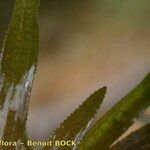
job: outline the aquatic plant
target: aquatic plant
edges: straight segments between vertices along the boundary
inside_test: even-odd
[[[109,149],[109,148],[113,142],[127,130],[134,122],[134,118],[138,117],[141,112],[150,105],[150,93],[149,95],[150,87],[150,73],[149,73],[140,84],[136,87],[126,96],[122,99],[111,109],[101,118],[100,118],[87,134],[86,134],[78,148],[81,150],[92,150],[90,149],[104,150]]]
[[[60,127],[54,130],[49,140],[51,141],[62,140],[67,141],[69,140],[76,141],[76,145],[78,142],[79,144],[82,139],[85,133],[87,132],[91,125],[93,121],[94,117],[102,102],[105,96],[106,91],[106,87],[103,87],[96,91],[92,94],[80,105],[78,109],[77,109],[61,124],[60,123]],[[58,147],[58,149],[63,149],[65,150],[70,149],[74,149],[77,147],[69,147],[65,146],[63,147]],[[54,144],[54,146],[50,148],[52,149],[56,146]],[[48,147],[46,148],[46,147],[42,149],[49,149]]]
[[[16,141],[17,146],[1,147],[0,150],[9,150],[32,149],[32,147],[27,147],[25,143],[28,139],[25,132],[25,129],[28,111],[29,100],[31,93],[32,85],[36,69],[38,58],[39,42],[38,13],[40,0],[16,0],[15,3],[12,19],[5,38],[3,48],[1,52],[0,67],[0,139],[6,141]],[[48,140],[54,141],[57,140],[72,140],[76,141],[77,145],[72,147],[43,147],[40,149],[54,149],[65,150],[69,149],[76,150],[105,150],[110,149],[114,150],[133,147],[144,147],[145,149],[149,149],[149,124],[134,133],[133,133],[114,145],[111,145],[134,123],[134,119],[138,117],[150,104],[150,72],[140,84],[136,87],[126,96],[122,99],[94,124],[93,121],[95,114],[100,107],[106,92],[106,87],[101,88],[95,92],[88,98],[61,124],[59,128],[55,129]],[[130,140],[132,144],[127,144]],[[137,145],[133,144],[136,140]]]
[[[36,69],[37,61],[39,46],[39,39],[38,18],[39,0],[16,0],[13,12],[12,19],[5,37],[3,48],[1,52],[0,69],[0,80],[1,84],[0,91],[0,139],[10,141],[14,141],[18,142],[18,147],[20,147],[20,143],[23,141],[24,137],[28,108],[29,100],[30,95],[34,76]],[[6,148],[12,150],[16,148],[11,146]],[[6,149],[5,147],[1,149]]]

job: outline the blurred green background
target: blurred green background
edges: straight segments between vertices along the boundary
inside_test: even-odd
[[[76,107],[87,97],[97,89],[105,84],[108,88],[108,89],[104,104],[100,112],[98,113],[97,118],[100,116],[125,95],[138,83],[139,83],[150,69],[150,19],[150,1],[146,0],[74,0],[41,0],[39,24],[40,26],[40,51],[38,68],[32,94],[29,112],[29,117],[27,126],[30,137],[37,138],[46,138],[53,129]],[[14,0],[1,0],[0,5],[0,45],[2,48],[2,41],[11,17]],[[133,126],[134,129],[142,125],[148,121],[150,111],[148,108],[145,113],[144,117]]]

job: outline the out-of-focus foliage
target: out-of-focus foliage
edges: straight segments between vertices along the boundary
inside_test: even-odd
[[[50,14],[51,12],[51,17],[55,17],[56,18],[62,16],[64,20],[70,19],[74,16],[82,17],[82,16],[85,11],[89,12],[88,11],[92,12],[93,10],[93,14],[99,14],[97,19],[101,19],[105,22],[108,18],[111,21],[116,21],[119,19],[122,21],[126,21],[129,23],[134,23],[132,22],[139,23],[137,22],[145,24],[149,23],[149,21],[148,17],[150,16],[149,14],[149,10],[150,2],[147,0],[112,0],[114,1],[108,0],[93,0],[95,1],[87,0],[75,0],[77,1],[71,0],[62,1],[60,0],[53,0],[51,1],[47,0],[43,0],[41,3],[41,12]],[[47,7],[48,9],[43,9]]]
[[[111,150],[149,150],[150,148],[150,123],[148,124],[143,127],[132,133],[122,140],[120,141],[111,148]]]
[[[6,31],[11,18],[12,11],[14,2],[14,0],[3,0],[1,1],[0,2],[0,52],[1,54],[1,50],[3,42],[3,41],[5,34]]]
[[[150,15],[149,7],[150,5],[150,1],[146,0],[105,0],[64,0],[66,1],[58,0],[42,0],[41,5],[41,11],[40,15],[41,23],[40,22],[41,28],[41,40],[44,48],[41,50],[47,50],[52,53],[64,53],[62,52],[77,50],[72,48],[68,49],[64,48],[63,41],[68,38],[68,40],[72,38],[76,35],[80,36],[82,41],[82,34],[86,39],[88,36],[88,34],[93,35],[93,34],[99,36],[98,39],[105,36],[103,33],[105,30],[109,32],[109,35],[113,34],[113,36],[117,35],[118,37],[128,33],[129,31],[132,35],[132,32],[141,33],[146,30],[149,32],[149,27],[150,23],[149,19]],[[93,42],[91,36],[91,44]]]
[[[106,91],[106,87],[103,87],[96,91],[92,94],[80,105],[78,109],[76,109],[61,125],[60,123],[60,127],[55,130],[52,134],[49,140],[53,141],[58,140],[63,140],[67,141],[70,140],[74,141],[79,142],[87,131],[91,124],[94,117],[94,116],[99,108],[105,96]],[[67,147],[67,146],[65,147],[58,147],[58,149],[65,150],[72,149],[72,147]],[[50,149],[47,147],[43,148],[46,149]]]
[[[134,122],[134,118],[138,117],[141,112],[147,107],[149,106],[150,102],[150,93],[149,95],[150,87],[150,73],[149,73],[140,84],[119,102],[109,111],[101,118],[97,121],[95,125],[89,131],[85,136],[79,147],[80,150],[92,150],[90,149],[104,150],[108,149],[111,144],[129,128]]]

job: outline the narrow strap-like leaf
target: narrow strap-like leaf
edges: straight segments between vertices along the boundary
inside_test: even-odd
[[[15,3],[12,19],[6,35],[3,47],[2,53],[2,57],[0,63],[0,122],[0,140],[9,141],[13,141],[19,143],[24,141],[26,120],[27,118],[29,99],[30,95],[34,76],[36,68],[39,46],[39,40],[38,17],[38,12],[40,0],[16,0]],[[0,147],[0,149],[14,150],[15,149],[19,150],[21,148],[18,144],[17,147],[13,146],[5,147]]]
[[[4,42],[2,58],[1,65],[1,72],[4,73],[7,82],[13,82],[17,83],[22,77],[25,73],[25,72],[29,70],[32,65],[37,62],[37,57],[39,46],[39,33],[37,16],[38,14],[39,0],[16,0],[15,7],[13,12],[13,16]]]
[[[60,126],[60,127],[55,130],[51,136],[49,140],[54,141],[59,140],[57,141],[63,140],[67,141],[70,140],[78,142],[81,140],[85,133],[88,129],[94,117],[94,116],[99,108],[105,96],[106,91],[106,87],[102,87],[104,88],[101,88],[95,92],[80,105],[79,108],[74,111]],[[61,147],[61,146],[57,148],[63,150],[73,149],[72,148],[74,147]],[[46,147],[42,149],[51,149],[47,147]]]

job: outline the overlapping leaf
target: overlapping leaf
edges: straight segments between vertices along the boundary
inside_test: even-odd
[[[150,72],[139,85],[135,88],[126,96],[119,102],[99,120],[85,136],[82,142],[79,146],[79,150],[89,150],[93,149],[100,150],[104,150],[108,149],[113,142],[120,136],[124,133],[124,131],[128,129],[133,123],[134,122],[134,118],[139,116],[140,112],[142,112],[145,108],[149,106],[150,102],[150,92],[149,94],[150,88]]]

